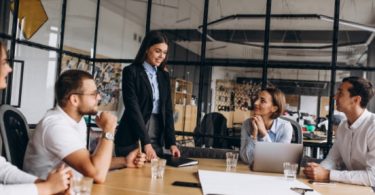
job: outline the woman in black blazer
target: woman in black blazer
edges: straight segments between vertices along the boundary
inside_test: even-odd
[[[171,94],[169,74],[166,70],[165,63],[167,59],[168,45],[167,37],[162,33],[158,31],[150,31],[145,37],[133,63],[123,69],[122,90],[125,108],[115,139],[116,149],[116,154],[122,156],[127,154],[138,146],[137,142],[140,140],[148,160],[163,155],[163,146],[170,149],[173,156],[180,156],[180,152],[176,145],[174,130],[173,113],[171,102]]]

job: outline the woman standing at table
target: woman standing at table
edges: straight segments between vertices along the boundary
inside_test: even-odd
[[[115,139],[116,148],[116,154],[122,156],[127,154],[138,147],[137,141],[140,140],[146,155],[146,159],[150,160],[159,156],[163,155],[163,146],[170,149],[173,156],[180,156],[180,152],[176,145],[175,140],[173,116],[171,101],[171,95],[169,74],[166,70],[166,64],[168,49],[168,42],[167,38],[162,32],[156,31],[150,31],[145,37],[133,63],[123,69],[122,91],[125,108]]]
[[[69,185],[71,176],[71,168],[64,168],[63,166],[57,169],[50,172],[48,176],[46,181],[41,180],[34,176],[26,173],[18,169],[18,168],[6,161],[4,157],[0,156],[0,194],[12,195],[27,194],[33,195],[40,194],[38,195],[51,194],[55,194],[62,191],[67,189]],[[8,75],[12,70],[8,63],[7,58],[6,50],[0,41],[0,90],[4,89],[8,86],[6,81]]]
[[[257,98],[254,103],[253,111],[254,116],[244,121],[241,130],[241,143],[240,156],[243,161],[251,165],[253,161],[253,152],[257,142],[271,142],[290,143],[292,138],[293,130],[291,123],[278,117],[284,112],[286,102],[285,97],[282,91],[276,88],[267,88],[260,91]]]

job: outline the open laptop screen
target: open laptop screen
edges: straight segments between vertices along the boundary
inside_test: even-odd
[[[299,164],[298,169],[299,173],[300,163],[302,158],[303,152],[303,145],[301,144],[272,143],[266,142],[257,142],[255,147],[254,154],[254,159],[253,163],[251,167],[253,171],[283,173],[283,163],[286,162],[295,163]]]

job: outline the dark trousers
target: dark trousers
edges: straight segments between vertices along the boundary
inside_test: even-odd
[[[149,121],[146,123],[146,127],[151,143],[152,146],[158,156],[161,157],[163,154],[163,148],[160,137],[162,133],[161,131],[162,131],[160,119],[161,119],[160,115],[156,114],[152,114]],[[122,147],[115,147],[115,150],[116,156],[127,156],[130,152],[138,148],[138,143],[131,144],[133,145]]]

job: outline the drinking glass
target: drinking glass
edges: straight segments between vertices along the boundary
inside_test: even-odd
[[[226,152],[226,170],[229,171],[235,171],[236,169],[239,154],[234,152]]]
[[[79,177],[75,176],[73,179],[73,191],[75,195],[89,195],[91,194],[91,190],[93,182],[93,178],[85,177]]]
[[[285,179],[290,180],[295,180],[296,178],[298,166],[299,165],[295,163],[285,162],[283,164],[284,171],[284,175]]]
[[[162,179],[164,175],[164,172],[166,164],[166,160],[164,159],[152,159],[151,162],[151,178],[154,179]]]

